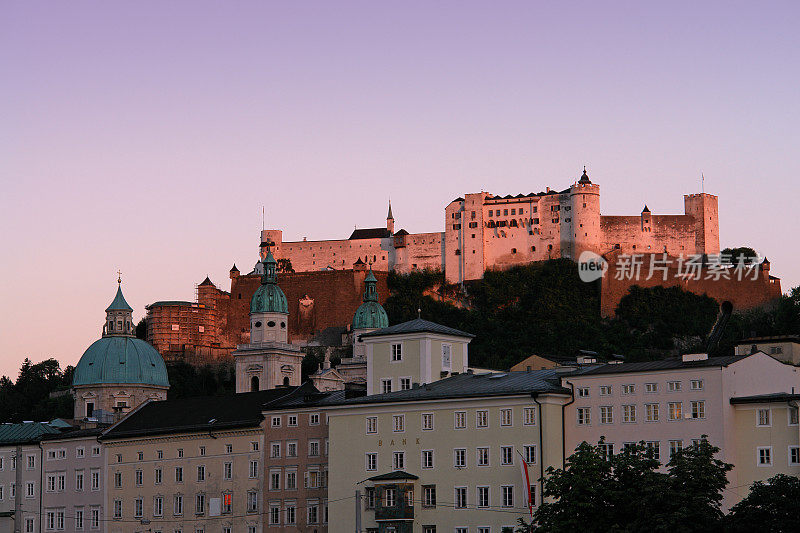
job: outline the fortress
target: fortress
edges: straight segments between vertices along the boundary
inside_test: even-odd
[[[448,282],[455,283],[482,278],[486,270],[499,269],[555,258],[578,258],[582,252],[588,250],[602,255],[614,250],[624,253],[666,253],[672,256],[719,253],[718,200],[716,196],[703,193],[684,196],[684,215],[655,215],[645,206],[640,215],[626,216],[600,215],[600,186],[591,182],[584,167],[584,173],[569,188],[559,191],[549,189],[538,193],[498,196],[485,192],[467,194],[452,201],[444,209],[444,232],[410,234],[403,229],[394,232],[395,223],[390,205],[385,228],[355,229],[348,239],[317,241],[282,241],[282,230],[262,230],[262,245],[271,244],[276,259],[289,260],[295,272],[348,269],[356,262],[372,263],[374,270],[406,272],[427,268],[442,269]]]

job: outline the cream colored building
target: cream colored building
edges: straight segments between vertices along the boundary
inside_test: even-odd
[[[263,404],[287,395],[285,388],[219,397],[201,397],[148,403],[108,430],[101,437],[107,458],[105,470],[105,510],[108,533],[134,533],[145,529],[154,533],[260,533],[263,521],[264,424],[261,409]]]
[[[775,460],[785,462],[788,446],[797,444],[797,426],[787,426],[785,414],[777,410],[772,423],[759,429],[755,424],[752,404],[737,403],[737,398],[784,396],[800,391],[800,369],[784,364],[761,352],[750,355],[708,358],[706,354],[689,354],[680,359],[636,363],[606,364],[562,377],[562,384],[574,391],[574,401],[565,408],[565,445],[567,456],[583,441],[595,444],[603,437],[609,453],[617,453],[627,445],[642,441],[665,466],[674,450],[689,446],[705,435],[711,444],[720,448],[719,458],[736,466],[728,475],[730,489],[725,491],[723,504],[727,509],[744,497],[753,481],[766,479],[780,471],[773,466],[756,468],[757,446],[773,446]]]
[[[469,367],[468,345],[474,335],[418,318],[413,320],[360,335],[366,348],[367,370],[367,395],[410,389],[415,384],[430,383],[451,375],[466,373]]]
[[[800,365],[800,336],[792,335],[781,335],[783,336],[761,337],[745,339],[737,343],[735,351],[736,355],[747,355],[757,351],[761,351],[784,363],[795,365]]]
[[[360,508],[363,531],[398,532],[452,532],[464,527],[473,532],[485,528],[498,533],[506,527],[515,527],[518,517],[528,516],[528,494],[534,492],[534,504],[540,501],[538,479],[547,466],[562,466],[562,406],[570,400],[570,391],[558,385],[557,370],[488,374],[461,374],[406,390],[343,400],[334,405],[320,407],[328,416],[330,445],[329,460],[330,532],[352,532],[355,527],[355,491],[359,490],[363,498]],[[524,459],[529,470],[529,480],[522,478],[521,463]]]

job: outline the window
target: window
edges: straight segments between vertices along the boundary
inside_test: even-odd
[[[525,445],[524,448],[524,454],[523,454],[525,462],[529,464],[536,464],[536,445]]]
[[[758,466],[772,466],[772,460],[771,447],[758,447],[757,450],[757,462]]]
[[[154,471],[154,484],[161,484],[163,475],[162,470],[161,468],[156,468]]]
[[[286,476],[286,481],[285,488],[288,490],[293,490],[297,489],[297,473],[294,471],[287,471]]]
[[[78,470],[80,471],[76,471],[75,484],[75,490],[79,492],[83,491],[84,489],[84,471],[82,470]]]
[[[139,451],[137,454],[137,459],[140,461],[144,460],[143,459],[143,455],[144,455],[142,451]],[[200,446],[201,455],[205,455],[205,451],[204,447]]]
[[[392,488],[385,488],[383,492],[384,498],[384,507],[392,507],[396,505],[396,489]]]
[[[422,503],[423,507],[436,507],[436,485],[423,485],[423,499]]]
[[[789,446],[789,465],[796,465],[800,464],[800,447],[796,446]]]
[[[84,527],[84,512],[82,508],[76,508],[74,512],[75,514],[75,530],[82,530]]]
[[[613,443],[604,443],[606,442],[598,444],[598,447],[601,452],[605,460],[610,460],[613,455]]]
[[[481,428],[488,427],[488,411],[484,410],[477,410],[476,413],[476,427]]]
[[[527,407],[523,409],[524,419],[524,425],[536,425],[536,412],[535,408],[531,407]]]
[[[422,416],[422,430],[430,431],[434,429],[434,415],[431,413],[423,413]]]
[[[233,477],[232,473],[233,474],[232,462],[225,462],[223,465],[223,479],[226,480],[232,480]]]
[[[657,441],[646,442],[646,454],[656,460],[660,460],[660,443]]]
[[[248,491],[247,496],[247,512],[258,512],[258,493],[255,491]],[[288,523],[294,523],[292,522],[287,522]]]
[[[252,441],[251,444],[251,451],[259,451],[259,442],[257,441]]]
[[[501,409],[500,413],[501,415],[501,421],[500,426],[511,426],[513,422],[512,409]]]
[[[318,457],[320,454],[319,444],[320,444],[318,440],[309,440],[308,444],[309,448],[308,447],[308,457]]]
[[[513,446],[501,446],[501,465],[513,465]]]
[[[758,419],[757,420],[757,426],[770,426],[771,422],[770,409],[758,409],[757,412]]]
[[[201,465],[200,465],[198,466],[197,467],[197,482],[201,482],[205,481],[205,466]]]
[[[466,449],[462,448],[454,449],[454,467],[459,468],[466,468]]]
[[[309,504],[307,508],[307,522],[310,524],[317,524],[319,520],[319,508],[318,504]]]
[[[636,405],[623,405],[623,423],[636,423]]]
[[[421,467],[424,469],[430,469],[434,467],[434,454],[433,450],[423,450],[421,457]]]
[[[677,453],[682,450],[683,447],[682,440],[671,440],[669,441],[670,451],[670,458],[671,458]]]
[[[704,386],[704,383],[702,379],[694,379],[696,380],[691,380],[691,390],[697,391],[699,390],[703,390]]]
[[[405,467],[405,463],[404,459],[405,455],[404,452],[393,452],[393,470],[403,470]]]
[[[175,482],[178,483],[182,483],[183,481],[183,468],[181,467],[176,467],[175,470]]]
[[[25,521],[25,533],[34,533],[35,529],[35,522],[33,518],[26,518]]]
[[[514,507],[514,487],[509,485],[501,486],[502,502],[502,507]]]
[[[600,424],[613,424],[613,406],[600,406]]]
[[[366,453],[366,471],[377,471],[377,453]]]
[[[27,469],[35,469],[36,461],[36,456],[34,455],[28,455],[27,458]]]
[[[297,419],[298,421],[297,415],[288,415],[287,418],[287,426],[293,427],[297,426]]]
[[[682,415],[682,402],[671,402],[668,404],[669,410],[669,420],[672,421],[680,420]]]
[[[789,407],[788,412],[789,424],[792,425],[798,425],[798,408],[796,407]],[[1,468],[2,464],[0,462],[0,470]]]
[[[489,501],[490,503],[489,494],[489,486],[477,486],[477,507],[482,508],[489,507]]]
[[[668,387],[668,392],[677,392],[681,391],[682,387],[681,385],[682,385],[680,381],[670,381],[666,383]]]
[[[404,378],[400,378],[400,390],[410,390],[411,388],[411,378],[409,377],[402,377]]]
[[[374,487],[367,487],[365,490],[365,505],[366,509],[374,509],[376,501],[376,492]]]
[[[320,416],[318,413],[314,413],[309,415],[309,425],[319,425],[320,423]]]
[[[273,458],[280,458],[281,456],[281,444],[278,442],[274,442],[276,443],[271,443],[270,452],[270,457]]]
[[[113,517],[116,519],[120,519],[122,516],[122,501],[118,499],[114,501],[113,512]]]
[[[195,514],[199,515],[203,515],[205,512],[205,494],[200,493],[196,495],[195,506]]]
[[[99,529],[100,515],[100,508],[92,508],[90,516],[91,516],[90,527],[92,529]]]
[[[657,393],[658,391],[658,384],[656,383],[646,383],[645,386],[645,393],[650,394]]]
[[[398,343],[394,344],[391,344],[391,361],[395,362],[402,361],[402,344]]]
[[[400,415],[393,415],[393,432],[404,432],[404,415]]]
[[[232,493],[223,493],[222,498],[222,511],[221,509],[222,514],[230,514],[232,511]]]
[[[589,387],[579,387],[581,388],[577,388],[578,397],[581,398],[585,398],[589,397],[590,393],[590,391]]]
[[[35,497],[35,483],[33,482],[26,482],[26,498],[31,498]]]
[[[121,488],[122,486],[122,473],[120,472],[115,472],[114,475],[114,484],[115,488]]]
[[[280,525],[280,509],[279,504],[270,504],[269,519],[269,525]]]
[[[173,514],[180,517],[183,513],[183,496],[178,494],[174,496],[174,500],[173,501],[174,505]]]
[[[455,487],[455,509],[465,509],[467,506],[467,487]]]
[[[392,392],[392,382],[391,378],[382,378],[381,381],[381,390],[383,394]]]
[[[83,458],[85,454],[85,448],[81,447],[77,447],[79,448],[76,448],[76,458]]]
[[[705,419],[705,414],[704,401],[691,401],[692,419]]]
[[[271,426],[274,427],[281,427],[281,423],[282,419],[281,416],[272,416],[271,419]]]
[[[624,384],[626,385],[622,385],[622,394],[625,395],[630,395],[635,394],[635,385],[633,384]]]
[[[141,470],[136,470],[135,473],[135,485],[138,486],[142,486],[143,484],[143,471]]]
[[[135,498],[134,501],[134,517],[139,518],[143,516],[143,502],[142,498]]]
[[[100,473],[99,469],[95,469],[91,471],[91,490],[96,491],[100,490]]]
[[[576,408],[577,420],[577,425],[588,425],[591,423],[590,408]]]
[[[477,466],[489,466],[489,447],[478,447],[476,451],[476,462]]]
[[[612,394],[612,386],[606,385],[599,387],[601,396],[607,396]]]
[[[442,344],[442,371],[449,371],[452,369],[451,364],[451,358],[452,346],[449,344]]]
[[[249,464],[249,478],[254,479],[258,478],[259,476],[259,462],[256,460],[251,460]]]
[[[289,457],[297,457],[297,442],[295,441],[287,441],[287,451],[286,456]]]
[[[658,422],[659,418],[659,404],[655,403],[645,404],[646,412],[646,422]]]
[[[454,429],[466,429],[466,412],[459,411],[454,413]]]
[[[155,496],[154,499],[153,517],[159,517],[163,516],[163,496]]]
[[[183,458],[184,456],[183,449],[178,449],[177,452],[177,457],[179,458]]]

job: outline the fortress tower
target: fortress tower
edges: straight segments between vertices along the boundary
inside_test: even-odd
[[[695,232],[696,253],[701,254],[716,254],[720,253],[719,234],[718,211],[718,197],[707,193],[702,193],[698,194],[684,195],[685,211],[686,215],[690,215],[694,218],[695,224],[694,228]]]
[[[566,251],[564,255],[578,261],[581,253],[588,250],[600,254],[601,233],[600,226],[600,186],[591,182],[584,167],[583,174],[577,182],[569,190],[569,206],[570,210],[562,215],[569,230],[566,242],[562,243],[562,250]]]

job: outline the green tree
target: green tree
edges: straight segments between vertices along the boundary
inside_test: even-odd
[[[730,263],[735,264],[739,263],[740,257],[746,264],[758,259],[758,254],[753,248],[747,247],[737,247],[733,248],[725,248],[719,254]]]
[[[767,531],[775,533],[787,533],[797,531],[800,524],[800,507],[798,503],[800,499],[800,479],[794,476],[779,474],[763,482],[758,480],[752,485],[748,496],[735,505],[725,519],[726,531],[733,533],[745,533],[753,531]]]
[[[136,324],[135,333],[136,338],[143,340],[147,340],[147,323],[145,317],[144,317]]]

